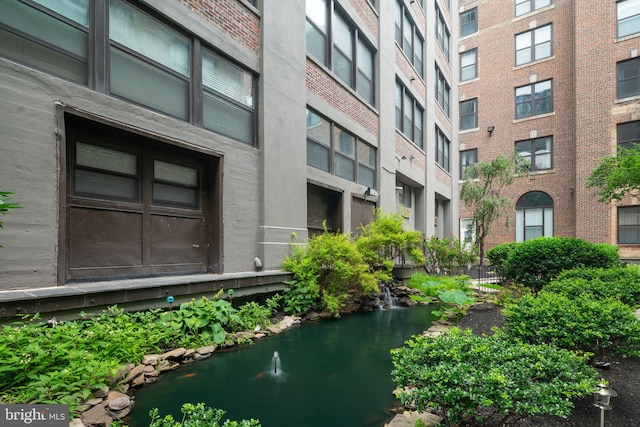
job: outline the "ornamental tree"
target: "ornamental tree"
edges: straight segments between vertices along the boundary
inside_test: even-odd
[[[619,150],[616,156],[610,156],[601,159],[598,167],[587,177],[586,186],[590,188],[593,187],[598,189],[599,201],[606,203],[619,200],[625,195],[640,196],[640,145],[636,144],[631,148],[624,148]]]

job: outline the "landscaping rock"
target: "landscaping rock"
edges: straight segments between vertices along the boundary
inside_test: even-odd
[[[179,365],[179,363],[169,360],[163,360],[158,366],[158,371],[163,372],[171,370],[177,368]]]
[[[255,338],[255,334],[251,332],[237,332],[235,335],[238,339],[251,340]]]
[[[163,356],[158,354],[151,354],[143,356],[142,364],[147,365],[151,365],[155,366]]]
[[[106,411],[102,405],[97,405],[88,410],[82,414],[81,419],[82,424],[86,427],[107,427],[111,425],[112,419]]]
[[[110,390],[108,386],[101,389],[95,391],[91,394],[96,398],[101,398],[99,399],[105,398],[108,394]]]
[[[84,401],[84,405],[88,405],[90,407],[94,406],[98,404],[102,403],[103,399],[106,396],[104,396],[100,398],[96,398],[88,399],[85,403]]]
[[[426,427],[432,427],[437,425],[440,421],[442,417],[429,413],[420,413],[413,411],[405,411],[404,413],[396,415],[390,423],[385,424],[385,427],[411,427],[415,426],[416,420],[421,419]]]
[[[81,422],[83,421],[79,418],[78,418],[71,420],[69,424],[69,427],[87,427]]]
[[[129,373],[124,380],[124,382],[128,383],[132,381],[135,378],[142,374],[148,367],[147,365],[140,364],[131,369]]]
[[[178,348],[163,354],[161,357],[162,360],[171,359],[178,359],[182,358],[187,351],[187,349],[183,348]]]
[[[108,402],[108,406],[111,410],[116,411],[116,412],[121,411],[129,406],[131,402],[129,397],[127,396],[122,396]]]
[[[213,345],[209,346],[206,346],[202,347],[197,350],[197,353],[203,356],[208,355],[211,353],[213,353],[215,350],[215,346]]]

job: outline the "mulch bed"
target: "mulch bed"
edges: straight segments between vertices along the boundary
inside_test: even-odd
[[[618,397],[612,398],[611,403],[613,409],[605,412],[605,427],[640,427],[640,358],[636,357],[626,358],[609,357],[606,361],[610,364],[608,369],[599,369],[602,378],[608,381],[611,388],[618,392]],[[600,427],[600,410],[593,406],[593,397],[574,400],[575,407],[569,418],[547,417],[536,417],[518,422],[517,427]],[[467,315],[458,322],[458,326],[463,329],[470,328],[476,335],[492,334],[492,327],[504,327],[504,318],[500,307],[490,302],[485,302],[471,307]]]

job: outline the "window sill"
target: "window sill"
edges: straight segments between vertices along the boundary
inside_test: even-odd
[[[473,128],[461,130],[458,131],[459,134],[465,134],[474,132],[480,130],[480,128],[478,127],[474,127],[476,128]]]
[[[479,77],[478,76],[474,77],[474,78],[462,81],[459,82],[459,87],[467,84],[472,83],[479,81]]]
[[[614,104],[620,104],[630,102],[639,101],[640,99],[640,94],[638,95],[636,95],[628,97],[616,99],[614,102]]]
[[[553,55],[548,57],[523,64],[514,66],[512,69],[514,71],[518,70],[535,65],[549,61],[550,61],[555,59],[555,55]]]
[[[554,112],[531,116],[523,118],[515,119],[511,123],[515,124],[532,120],[555,116],[555,110]]]
[[[639,32],[631,34],[617,38],[614,39],[614,43],[619,43],[632,39],[640,37],[640,30]]]
[[[525,13],[525,14],[517,16],[512,20],[512,22],[516,22],[530,17],[532,16],[546,11],[555,8],[555,4],[551,4],[551,5]]]

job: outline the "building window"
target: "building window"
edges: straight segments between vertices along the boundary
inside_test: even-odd
[[[477,106],[477,98],[472,99],[460,102],[459,106],[460,122],[460,130],[474,129],[478,127]]]
[[[398,205],[410,208],[412,207],[412,190],[411,186],[403,182],[398,181],[396,185],[397,189],[398,189],[397,194],[398,199],[397,201]]]
[[[402,132],[405,136],[415,143],[418,147],[423,148],[423,116],[424,110],[410,93],[407,88],[396,81],[396,128]]]
[[[306,113],[307,137],[307,164],[324,171],[371,188],[376,188],[377,164],[377,152],[376,148],[360,140],[353,135],[334,123],[307,109]]]
[[[436,38],[439,45],[443,53],[448,62],[450,58],[450,33],[446,23],[444,17],[436,3],[435,11],[436,21]]]
[[[450,172],[450,142],[449,140],[440,129],[436,125],[436,163],[442,167],[445,171]]]
[[[460,232],[459,234],[464,245],[467,249],[471,249],[472,246],[475,242],[475,237],[474,222],[472,218],[460,218]]]
[[[552,56],[552,26],[549,24],[544,26],[516,35],[515,43],[516,49],[516,65],[520,65]]]
[[[532,191],[521,196],[516,204],[516,241],[520,242],[540,237],[553,237],[553,202],[550,196],[544,192]]]
[[[467,168],[477,163],[477,149],[472,149],[468,150],[460,151],[460,179],[466,179],[465,175]]]
[[[255,107],[254,102],[255,76],[251,73],[205,47],[197,40],[178,31],[166,23],[123,0],[103,1],[108,14],[97,13],[91,18],[89,0],[37,1],[39,2],[0,1],[0,55],[71,81],[88,86],[91,82],[95,89],[189,122],[237,140],[253,145],[255,137]],[[88,67],[88,58],[104,58],[95,62],[96,67]],[[202,52],[201,60],[193,60],[195,48]],[[194,68],[193,63],[202,64]]]
[[[395,34],[395,40],[411,63],[414,67],[420,77],[424,77],[423,65],[424,61],[423,56],[424,42],[417,27],[412,20],[410,16],[410,11],[400,1],[396,1]]]
[[[640,95],[640,57],[635,58],[617,63],[617,99]]]
[[[617,142],[618,150],[625,148],[632,148],[636,144],[640,144],[640,121],[631,121],[633,122],[621,123],[617,125]]]
[[[617,36],[622,37],[640,32],[640,0],[624,0],[617,2]]]
[[[640,244],[640,206],[627,206],[625,207],[618,207],[618,244]]]
[[[552,80],[547,80],[541,82],[516,88],[515,93],[515,101],[516,119],[539,115],[553,111],[552,92]]]
[[[477,7],[468,10],[460,13],[460,37],[464,37],[471,34],[478,32],[477,11]]]
[[[551,4],[551,0],[515,0],[515,15],[518,16],[525,14],[538,9],[542,8]]]
[[[142,11],[121,0],[110,0],[109,17],[110,61],[110,93],[184,120],[189,119],[189,87],[191,75],[191,51],[189,38],[173,30]]]
[[[253,144],[254,138],[254,88],[253,75],[212,51],[203,48],[202,55],[203,116],[203,127],[224,135],[249,144]]]
[[[435,90],[436,100],[438,104],[442,109],[445,113],[448,118],[450,115],[450,87],[444,75],[436,64],[436,69]]]
[[[40,5],[29,5],[16,1],[0,1],[0,55],[29,66],[82,85],[88,85],[88,68],[90,24],[89,15],[89,0],[46,2],[50,10]]]
[[[368,103],[374,104],[374,82],[373,67],[375,53],[371,44],[367,41],[359,30],[348,18],[346,14],[334,7],[334,2],[326,0],[308,0],[306,4],[306,32],[307,50],[312,56],[331,69],[335,75],[347,85],[352,88]]]
[[[515,143],[515,150],[529,163],[530,171],[536,171],[550,169],[552,168],[552,137],[542,137],[544,138],[539,138],[521,141]]]
[[[472,49],[465,52],[460,53],[460,82],[465,81],[473,79],[478,76],[477,67],[477,49]]]

